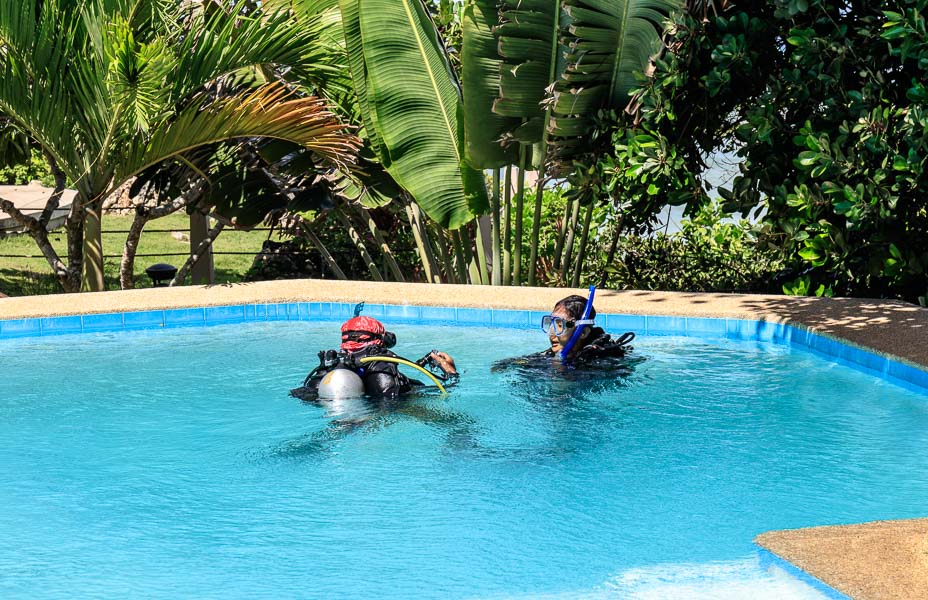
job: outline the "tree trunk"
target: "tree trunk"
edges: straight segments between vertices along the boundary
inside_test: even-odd
[[[514,269],[513,282],[515,286],[521,286],[521,257],[523,226],[523,215],[525,180],[525,172],[527,160],[528,148],[523,144],[520,149],[520,160],[518,185],[516,194],[514,246],[514,257],[513,255]]]
[[[578,287],[579,285],[583,267],[585,260],[589,234],[590,225],[594,207],[594,202],[591,202],[587,208],[584,220],[581,240],[574,272],[571,283],[572,287]]]
[[[146,207],[144,203],[136,206],[136,213],[124,246],[120,267],[120,283],[121,289],[132,289],[134,285],[134,263],[141,234],[149,221],[169,215],[194,202],[198,201],[204,187],[203,180],[198,180],[179,196],[168,203],[151,208]]]
[[[105,290],[104,273],[104,254],[102,240],[102,211],[103,197],[97,197],[83,205],[84,216],[83,261],[81,287],[81,292],[97,292]]]
[[[464,249],[465,245],[464,237],[461,233],[460,229],[452,232],[452,241],[453,245],[455,268],[459,282],[468,282],[468,266],[466,256]]]
[[[567,238],[565,244],[564,254],[562,258],[561,271],[560,273],[562,282],[567,282],[567,273],[571,260],[576,228],[579,218],[580,202],[575,200],[571,212],[571,216],[567,224]]]
[[[498,286],[502,284],[501,271],[501,266],[500,221],[500,169],[493,169],[493,185],[491,205],[491,210],[492,222],[491,233],[492,239],[491,243],[492,265],[491,285]]]
[[[490,231],[492,227],[489,217],[485,215],[477,218],[476,223],[476,249],[480,274],[480,284],[485,285],[490,285],[489,267],[487,257],[487,251],[490,241]]]
[[[215,279],[212,248],[212,243],[207,243],[200,258],[193,262],[190,273],[192,285],[215,284]],[[210,234],[209,222],[206,214],[200,210],[195,210],[189,214],[190,246],[191,256],[199,250],[202,243],[206,241]]]
[[[360,205],[359,210],[360,215],[366,222],[370,231],[374,238],[375,242],[379,245],[388,268],[397,282],[405,282],[405,278],[395,258],[389,245],[386,241],[369,212],[366,208]]]
[[[328,266],[339,280],[348,280],[347,276],[341,269],[335,260],[319,238],[307,227],[302,230],[302,235],[306,236],[312,245],[313,244],[320,253]]]
[[[536,186],[535,202],[533,216],[533,221],[531,237],[531,243],[528,279],[528,286],[535,286],[537,265],[536,265],[538,253],[540,225],[542,209],[543,193],[543,189],[545,180],[544,173],[544,168],[542,168],[537,181]]]
[[[502,284],[508,287],[511,283],[511,195],[512,190],[511,179],[511,166],[507,165],[505,172],[504,202],[502,222],[504,229],[503,255],[502,274]]]
[[[64,174],[58,167],[53,157],[46,155],[53,174],[55,178],[55,186],[38,220],[26,215],[16,208],[14,204],[10,201],[0,198],[0,207],[16,221],[33,239],[42,253],[59,283],[65,292],[71,293],[79,291],[80,253],[77,262],[71,259],[71,265],[66,265],[52,245],[49,237],[47,228],[52,216],[59,206],[61,198],[66,188],[66,178]],[[69,249],[71,246],[70,228],[68,231]],[[74,209],[72,205],[72,214]]]
[[[411,202],[406,205],[407,216],[415,238],[421,262],[426,273],[426,277],[429,283],[441,283],[441,279],[438,265],[436,261],[430,245],[428,235],[422,222],[422,214],[418,206]]]
[[[612,264],[621,234],[624,220],[624,211],[618,220],[617,220],[613,237],[605,262],[602,268],[602,273],[598,285],[601,288],[606,285],[608,276],[608,269]]]
[[[200,260],[205,257],[211,255],[211,247],[213,243],[223,229],[225,225],[222,221],[217,221],[216,225],[208,231],[207,235],[203,238],[194,251],[179,270],[169,285],[172,287],[182,284],[191,268]]]
[[[373,259],[369,253],[359,233],[344,213],[337,209],[332,210],[336,217],[346,230],[368,268],[371,275],[375,281],[383,281],[383,278],[378,269]]]
[[[572,212],[573,203],[577,201],[569,198],[568,199],[565,206],[565,213],[560,225],[558,231],[554,254],[553,267],[555,270],[560,269],[565,239]]]
[[[68,274],[67,267],[60,258],[50,242],[47,230],[41,225],[41,221],[22,213],[11,201],[0,198],[0,207],[16,221],[33,238],[59,282],[66,291],[74,291],[66,288]]]

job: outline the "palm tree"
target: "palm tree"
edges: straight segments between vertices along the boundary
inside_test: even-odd
[[[241,14],[242,3],[157,0],[25,0],[0,3],[0,111],[43,149],[59,181],[69,180],[78,193],[68,224],[69,265],[57,261],[56,273],[67,291],[98,291],[104,288],[101,231],[102,203],[112,192],[142,172],[167,160],[184,160],[185,153],[197,148],[243,138],[274,138],[296,143],[341,166],[352,162],[359,143],[319,99],[301,95],[275,76],[284,69],[308,80],[323,78],[330,67],[323,62],[327,51],[317,28],[303,21],[298,26],[290,11],[277,8],[280,2],[266,2],[248,14]],[[223,81],[225,93],[215,93],[218,81]]]

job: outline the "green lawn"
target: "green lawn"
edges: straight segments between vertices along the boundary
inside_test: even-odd
[[[26,235],[0,237],[0,292],[12,296],[57,293],[61,291],[53,277],[49,266],[32,238]],[[259,251],[269,232],[263,231],[246,232],[226,229],[219,236],[214,245],[214,252],[242,252],[248,254],[214,255],[214,265],[217,283],[238,282],[252,264],[255,253]],[[143,271],[153,264],[163,262],[181,268],[189,251],[189,241],[176,239],[169,233],[142,233],[134,268],[136,288],[151,287],[153,283]],[[107,289],[119,289],[118,274],[120,260],[127,233],[105,233],[112,231],[128,231],[132,221],[132,216],[105,216],[103,222],[104,235],[105,273]],[[148,223],[146,230],[171,230],[189,235],[189,217],[182,213],[162,218]],[[66,233],[61,229],[53,233],[52,237],[55,248],[65,260],[66,250]],[[11,258],[10,255],[30,255],[38,258]]]

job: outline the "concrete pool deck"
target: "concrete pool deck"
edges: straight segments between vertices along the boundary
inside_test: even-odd
[[[340,302],[547,311],[559,299],[571,293],[586,295],[586,289],[503,287],[356,282],[321,280],[291,280],[224,285],[145,289],[89,294],[65,294],[29,297],[0,298],[0,320],[87,314],[157,310],[161,309],[289,302]],[[716,294],[597,290],[595,306],[599,313],[759,320],[788,324],[839,339],[928,370],[928,309],[893,300],[841,299],[735,294]],[[840,591],[854,598],[928,598],[928,519],[911,521],[891,521],[839,527],[823,527],[766,533],[758,537],[757,543]]]

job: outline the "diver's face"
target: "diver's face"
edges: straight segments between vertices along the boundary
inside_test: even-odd
[[[551,344],[551,350],[556,353],[560,352],[570,339],[574,332],[576,326],[571,327],[566,327],[564,331],[559,335],[555,335],[553,332],[549,331],[549,340]],[[550,314],[555,317],[560,317],[566,321],[573,321],[574,319],[563,309],[556,309]]]

